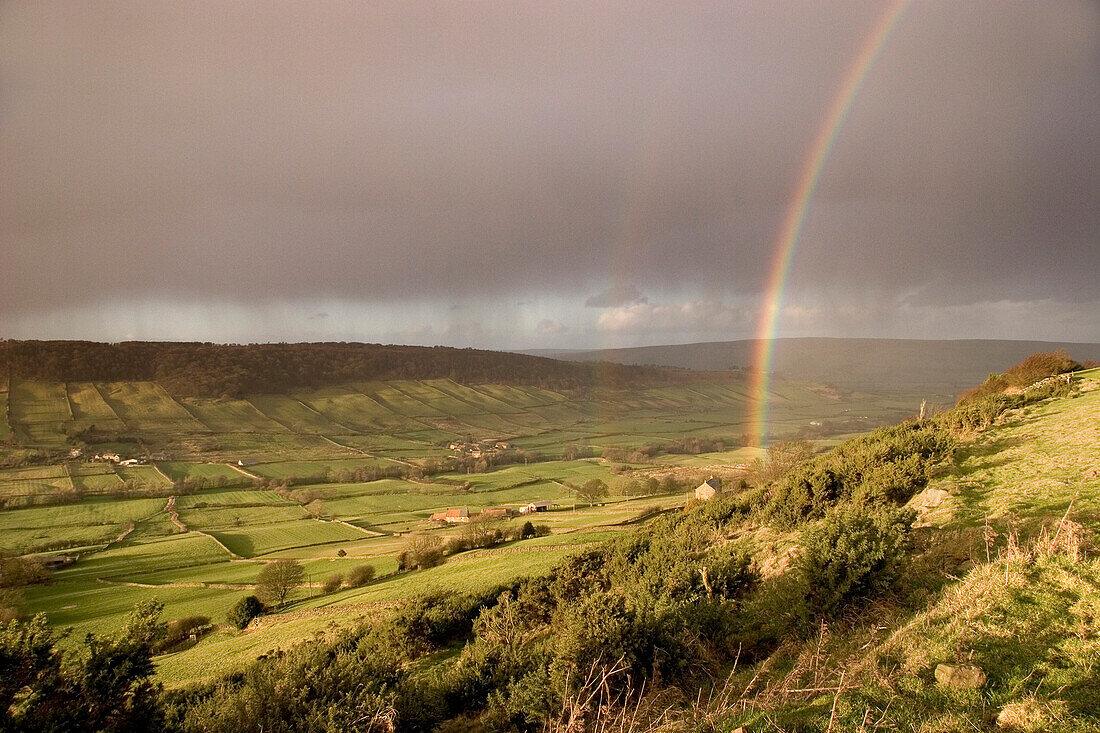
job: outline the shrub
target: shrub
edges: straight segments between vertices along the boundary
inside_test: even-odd
[[[828,617],[838,615],[848,603],[877,596],[889,590],[899,576],[906,556],[907,536],[914,518],[912,511],[889,508],[873,508],[857,505],[849,505],[831,511],[822,522],[806,528],[802,534],[803,553],[798,564],[806,587],[806,598],[811,614]]]
[[[340,589],[343,584],[343,575],[340,573],[333,573],[327,577],[323,583],[322,587],[325,593],[332,593]]]
[[[1006,371],[1004,376],[1010,385],[1022,387],[1032,384],[1047,377],[1080,369],[1081,365],[1070,358],[1065,349],[1053,352],[1038,352],[1027,357],[1017,364]]]
[[[187,639],[193,634],[199,634],[210,628],[210,619],[205,616],[191,616],[169,621],[166,626],[166,634],[152,646],[152,652],[160,653],[171,649]]]
[[[226,617],[228,623],[238,629],[242,630],[248,626],[252,619],[261,614],[265,609],[264,605],[254,594],[241,599],[231,607]]]
[[[411,538],[397,557],[399,569],[406,570],[425,569],[441,564],[444,557],[444,549],[443,542],[437,537],[426,535],[416,535]]]
[[[376,570],[373,565],[365,564],[354,567],[348,574],[347,579],[347,583],[349,587],[360,587],[366,585],[374,579]]]
[[[0,588],[0,624],[6,623],[24,618],[27,613],[27,604],[22,590],[11,588]]]

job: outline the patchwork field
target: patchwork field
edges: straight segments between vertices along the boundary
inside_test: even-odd
[[[746,431],[746,384],[733,376],[728,382],[664,387],[627,393],[599,390],[583,395],[504,385],[465,385],[449,380],[394,380],[239,399],[175,398],[154,383],[42,383],[15,380],[0,396],[10,429],[0,454],[12,462],[28,451],[49,456],[48,464],[0,469],[0,550],[73,561],[54,570],[52,584],[27,588],[28,609],[45,612],[51,624],[74,627],[73,636],[116,629],[135,602],[156,597],[164,603],[167,619],[199,614],[221,623],[230,604],[251,591],[263,564],[285,557],[300,560],[308,576],[287,610],[242,634],[221,628],[187,651],[159,658],[160,676],[175,685],[224,664],[242,664],[273,648],[372,614],[434,589],[476,589],[549,568],[560,558],[688,500],[685,493],[637,497],[609,495],[591,507],[566,485],[598,479],[613,486],[622,470],[641,478],[674,474],[689,482],[713,470],[727,476],[754,458],[758,449],[736,447]],[[451,556],[440,568],[399,574],[395,558],[413,532],[451,538],[461,527],[432,525],[430,515],[450,509],[519,508],[538,500],[553,502],[551,509],[529,517],[551,534]],[[895,420],[919,407],[919,396],[837,395],[777,380],[772,408],[774,435],[820,437]],[[598,456],[608,448],[627,452],[689,438],[720,439],[725,450],[695,455],[659,453],[646,463]],[[320,594],[323,578],[365,564],[374,566],[379,577],[365,587]],[[448,446],[477,440],[508,442],[512,464],[496,466]],[[89,459],[98,452],[146,462],[127,466]],[[588,457],[560,461],[566,448]],[[444,459],[458,460],[440,474]],[[523,517],[499,525],[518,527]]]

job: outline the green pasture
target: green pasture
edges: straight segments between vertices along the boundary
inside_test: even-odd
[[[509,406],[522,410],[534,407],[549,405],[567,399],[558,393],[534,388],[526,388],[506,385],[484,384],[475,386],[468,386],[467,389],[478,392]]]
[[[306,519],[271,525],[218,530],[208,532],[233,552],[243,557],[254,557],[296,547],[361,539],[365,534],[338,523]]]
[[[223,620],[227,610],[243,593],[238,590],[211,589],[196,587],[162,587],[150,588],[100,583],[93,579],[53,584],[49,586],[35,586],[26,593],[29,608],[32,613],[44,612],[52,625],[59,627],[72,627],[72,632],[65,643],[72,643],[83,638],[86,633],[107,634],[114,633],[121,629],[128,614],[137,603],[155,598],[165,604],[164,619],[172,619],[195,615],[205,615],[215,620]]]
[[[219,447],[213,451],[206,451],[207,459],[228,462],[235,462],[241,459],[260,462],[292,459],[305,460],[361,457],[359,453],[325,438],[321,435],[280,433],[276,434],[234,433],[225,433],[217,435]]]
[[[8,469],[0,469],[0,496],[28,496],[51,495],[72,491],[73,485],[64,466],[53,465]]]
[[[352,540],[333,545],[311,545],[286,549],[278,552],[278,558],[292,558],[300,561],[338,559],[338,551],[343,550],[346,554],[346,559],[353,559],[370,562],[377,565],[380,573],[396,570],[396,556],[407,541],[407,537],[402,535],[380,535],[372,536],[364,534],[359,540]]]
[[[66,477],[68,473],[64,465],[48,465],[44,466],[34,466],[0,469],[0,483],[5,483],[29,480],[40,480]]]
[[[88,525],[114,525],[137,520],[154,514],[165,506],[166,500],[162,498],[130,499],[88,498],[78,503],[56,506],[32,507],[0,511],[0,533],[18,527],[54,527]]]
[[[340,427],[327,418],[293,397],[284,395],[256,395],[249,398],[249,402],[261,413],[295,433],[312,434],[335,434],[342,431]]]
[[[247,432],[270,433],[280,433],[289,432],[288,428],[264,414],[247,400],[222,398],[216,399],[185,398],[180,401],[200,422],[213,432],[218,433]]]
[[[87,474],[73,474],[71,478],[73,487],[78,491],[91,494],[112,492],[123,488],[123,482],[115,472],[109,473]]]
[[[400,381],[392,383],[382,382],[355,383],[354,387],[387,409],[394,413],[408,417],[441,417],[447,414],[443,409],[429,404],[405,392],[400,386],[407,382]]]
[[[389,454],[393,453],[437,451],[440,447],[418,440],[414,440],[396,435],[386,434],[371,434],[367,435],[346,435],[340,436],[340,442],[358,449],[377,454]]]
[[[108,404],[95,384],[90,382],[73,382],[66,385],[68,398],[72,413],[72,420],[89,427],[93,425],[100,430],[122,431],[126,428],[125,424]]]
[[[171,486],[171,483],[166,477],[159,473],[155,467],[147,465],[137,465],[135,466],[117,466],[115,469],[116,474],[124,481],[135,481],[140,485],[152,487],[166,487]]]
[[[576,551],[574,546],[540,547],[530,552],[519,551],[515,552],[475,551],[449,557],[443,565],[426,570],[398,574],[357,589],[348,589],[329,595],[302,600],[297,607],[303,609],[325,608],[353,603],[370,603],[411,599],[434,592],[451,590],[475,592],[509,582],[518,577],[537,575],[546,572],[564,557]]]
[[[182,510],[188,508],[221,507],[232,507],[242,505],[292,505],[296,503],[271,491],[255,489],[225,490],[220,489],[204,491],[177,497],[176,506]]]
[[[347,387],[331,387],[312,391],[295,393],[295,397],[342,428],[338,433],[361,432],[371,432],[384,427],[404,424],[406,420],[367,395],[351,390]]]
[[[426,384],[443,393],[449,395],[474,408],[474,412],[489,413],[514,413],[522,410],[524,406],[499,398],[484,390],[460,384],[448,379],[437,379],[435,380],[426,380]],[[521,400],[525,403],[529,400]]]
[[[121,544],[106,550],[85,555],[75,564],[54,573],[53,582],[58,585],[75,580],[94,580],[98,578],[127,581],[138,581],[145,573],[175,568],[203,565],[226,560],[230,556],[214,540],[199,533],[191,532],[169,536],[134,539],[128,538]]]
[[[250,526],[271,524],[309,518],[302,506],[294,505],[284,505],[244,506],[213,506],[190,509],[180,509],[179,518],[188,528],[204,530],[215,528]]]
[[[13,422],[26,423],[51,423],[55,424],[71,420],[73,416],[69,405],[64,383],[20,380],[11,380],[8,394],[10,415]]]
[[[364,468],[389,467],[395,465],[390,461],[372,458],[362,458],[358,459],[337,459],[326,461],[282,461],[256,464],[246,467],[247,471],[269,479],[298,478],[308,478],[325,475],[330,472],[349,471]]]
[[[220,481],[226,484],[245,484],[251,482],[248,478],[238,471],[228,465],[216,463],[190,463],[174,461],[164,461],[157,464],[158,468],[173,481],[189,478],[204,480]]]
[[[177,402],[160,386],[151,382],[114,382],[99,385],[103,397],[112,410],[130,427],[140,430],[187,432],[206,432],[208,428],[192,416],[190,412]]]

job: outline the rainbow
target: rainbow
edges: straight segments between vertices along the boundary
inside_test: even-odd
[[[783,219],[765,291],[763,306],[755,337],[749,423],[758,445],[765,445],[768,420],[768,409],[774,342],[787,279],[801,232],[824,167],[839,136],[840,131],[869,72],[912,0],[896,0],[887,7],[851,65],[813,141]]]

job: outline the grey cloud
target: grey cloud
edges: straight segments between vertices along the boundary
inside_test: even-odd
[[[567,333],[569,329],[561,323],[552,319],[541,319],[535,327],[535,332],[540,335],[555,336]]]
[[[774,258],[776,236],[813,140],[843,80],[885,8],[876,0],[818,3],[709,2],[470,4],[424,2],[201,5],[154,0],[102,3],[7,1],[0,12],[0,320],[86,307],[122,309],[156,297],[205,299],[230,295],[245,305],[325,299],[388,304],[466,303],[471,313],[571,292],[580,300],[614,282],[630,282],[657,303],[758,301]],[[903,317],[895,294],[908,293],[911,307],[1053,300],[1069,304],[1082,324],[1097,318],[1094,301],[1100,215],[1100,5],[1086,0],[933,2],[911,3],[845,119],[807,215],[790,275],[789,292],[819,305],[875,296],[891,316]],[[501,327],[478,333],[436,319],[424,338],[506,339]],[[982,335],[980,322],[968,320],[955,335]],[[641,302],[592,296],[610,309]],[[537,315],[573,325],[564,314]]]
[[[732,339],[748,323],[744,309],[707,301],[692,301],[680,303],[660,304],[641,303],[613,308],[600,314],[595,327],[599,331],[621,334],[696,334],[707,333]]]
[[[647,298],[633,285],[617,285],[589,297],[585,302],[585,307],[594,308],[605,308],[647,302]]]

